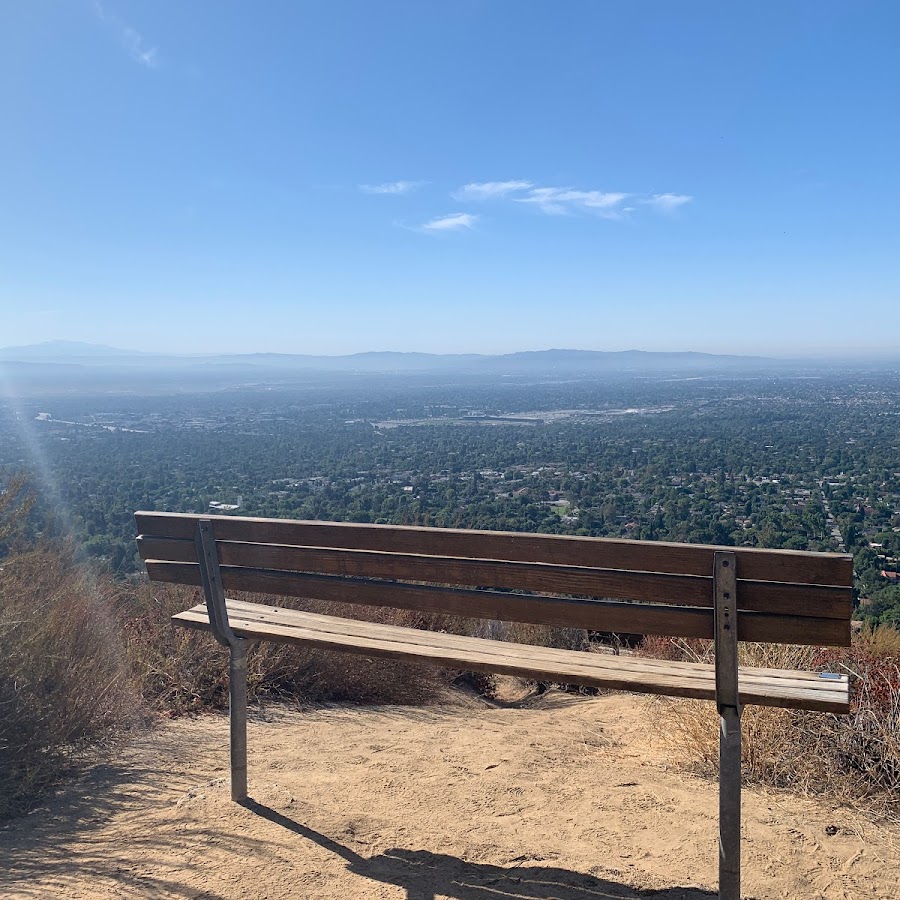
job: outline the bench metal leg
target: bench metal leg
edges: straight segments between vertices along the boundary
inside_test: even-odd
[[[715,657],[716,699],[720,717],[719,818],[719,895],[722,900],[740,900],[741,782],[741,752],[738,647],[737,560],[735,551],[715,551],[713,571],[713,602],[715,614]]]
[[[243,639],[237,639],[230,649],[229,684],[231,795],[233,802],[244,802],[247,798],[247,666],[248,642]]]
[[[720,710],[719,835],[719,895],[722,900],[740,900],[741,788],[741,749],[740,714],[737,708],[723,705]]]

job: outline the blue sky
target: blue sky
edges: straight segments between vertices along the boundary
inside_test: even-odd
[[[898,351],[900,213],[899,3],[858,0],[787,2],[451,2],[238,2],[234,0],[10,0],[0,7],[0,172],[0,346],[64,338],[144,350],[344,353],[371,349],[499,352],[560,347],[807,354],[863,348]]]

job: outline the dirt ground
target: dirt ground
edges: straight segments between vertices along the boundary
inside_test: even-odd
[[[624,695],[584,698],[551,693],[525,703],[494,708],[461,694],[437,708],[335,708],[301,711],[270,707],[252,714],[249,734],[251,803],[245,808],[229,802],[227,778],[227,720],[219,715],[172,722],[141,736],[113,762],[95,767],[42,808],[0,829],[0,896],[7,898],[176,898],[279,900],[283,898],[407,898],[413,900],[584,900],[655,897],[664,900],[694,900],[716,897],[716,785],[672,769],[654,736],[652,700]],[[819,802],[747,788],[744,792],[744,895],[753,898],[900,898],[900,830],[870,824],[850,812]]]

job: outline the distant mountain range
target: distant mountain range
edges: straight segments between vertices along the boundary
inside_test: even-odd
[[[0,362],[59,364],[98,367],[159,369],[163,368],[194,369],[214,366],[253,370],[299,370],[333,372],[377,372],[382,373],[456,371],[501,373],[623,371],[740,368],[779,365],[782,361],[759,357],[724,355],[694,352],[600,351],[555,349],[540,351],[527,351],[498,355],[470,354],[437,354],[410,352],[368,352],[337,356],[272,353],[180,355],[146,353],[75,341],[53,341],[34,345],[0,348]]]
[[[71,361],[73,357],[94,359],[116,357],[145,357],[149,355],[138,351],[129,351],[103,345],[77,341],[56,340],[35,344],[0,348],[0,359],[20,361],[49,361],[58,360]]]
[[[19,394],[90,392],[183,392],[299,385],[375,384],[372,379],[387,381],[400,376],[430,383],[475,383],[500,379],[543,379],[558,380],[630,377],[722,377],[798,373],[816,374],[839,366],[869,369],[900,369],[899,356],[859,360],[795,360],[694,352],[602,351],[556,349],[495,355],[471,354],[437,354],[406,352],[369,352],[338,356],[268,353],[185,355],[144,353],[95,344],[67,341],[52,342],[0,349],[0,386]]]

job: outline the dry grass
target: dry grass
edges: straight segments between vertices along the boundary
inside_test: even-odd
[[[120,731],[147,718],[150,710],[169,716],[228,706],[228,655],[208,634],[172,627],[169,617],[200,600],[195,590],[178,586],[146,584],[130,588],[108,578],[98,577],[76,561],[71,547],[47,545],[8,556],[0,562],[0,773],[0,819],[27,811],[38,799]],[[288,698],[301,702],[337,702],[415,704],[437,700],[454,673],[283,644],[261,643],[249,653],[249,687],[252,698]],[[297,604],[317,612],[437,628],[446,623],[415,614],[327,604]],[[246,595],[242,598],[260,602],[266,598]]]
[[[209,634],[172,627],[170,616],[200,601],[197,591],[179,586],[148,584],[130,587],[93,573],[75,559],[73,549],[64,545],[46,545],[8,556],[0,562],[0,750],[0,818],[21,813],[88,757],[88,752],[111,741],[120,730],[146,718],[149,710],[173,716],[228,706],[228,654]],[[250,651],[249,688],[252,699],[287,698],[297,701],[414,704],[437,700],[455,673],[284,644],[262,643]],[[422,627],[441,628],[451,623],[413,613],[316,603],[296,604],[312,611]],[[265,598],[244,594],[242,598],[261,603]]]
[[[200,591],[189,587],[145,582],[131,589],[120,602],[129,665],[147,703],[168,715],[177,715],[228,706],[227,653],[209,634],[171,626],[170,616],[204,600]],[[286,698],[303,702],[328,702],[418,704],[436,701],[459,671],[312,649],[296,645],[265,642],[256,644],[249,654],[248,689],[251,699]],[[586,649],[589,645],[587,631],[459,618],[408,610],[322,602],[235,592],[234,597],[251,602],[287,606],[322,614],[416,628],[573,649]],[[467,673],[482,693],[491,694],[493,679],[491,675]]]
[[[0,745],[0,818],[24,811],[91,748],[111,737],[118,729],[134,720],[140,702],[125,665],[121,631],[114,610],[115,588],[108,583],[98,583],[76,565],[66,548],[44,548],[5,558],[0,565]]]
[[[851,674],[851,712],[850,716],[752,706],[743,711],[743,766],[746,780],[807,795],[822,796],[857,805],[886,818],[900,820],[900,632],[885,626],[857,635],[849,649],[747,643],[741,645],[741,665],[836,671]],[[708,702],[659,700],[657,713],[661,721],[660,733],[673,757],[700,774],[716,775],[718,771],[718,717],[714,705]],[[640,651],[650,656],[711,661],[713,653],[710,641],[674,641],[648,637]]]
[[[120,615],[123,623],[128,664],[147,704],[171,716],[213,708],[226,708],[228,700],[228,650],[217,644],[209,633],[172,627],[170,616],[202,601],[201,592],[181,586],[147,583],[135,587],[120,600]],[[304,702],[337,701],[341,702],[415,704],[436,700],[448,683],[447,675],[436,670],[397,662],[388,663],[360,656],[323,651],[296,645],[261,642],[252,647],[248,661],[248,689],[251,699],[288,698]],[[443,623],[431,620],[418,613],[278,598],[277,603],[320,613],[420,627],[441,627]],[[272,598],[250,594],[235,594],[238,598],[252,602],[273,603]]]

